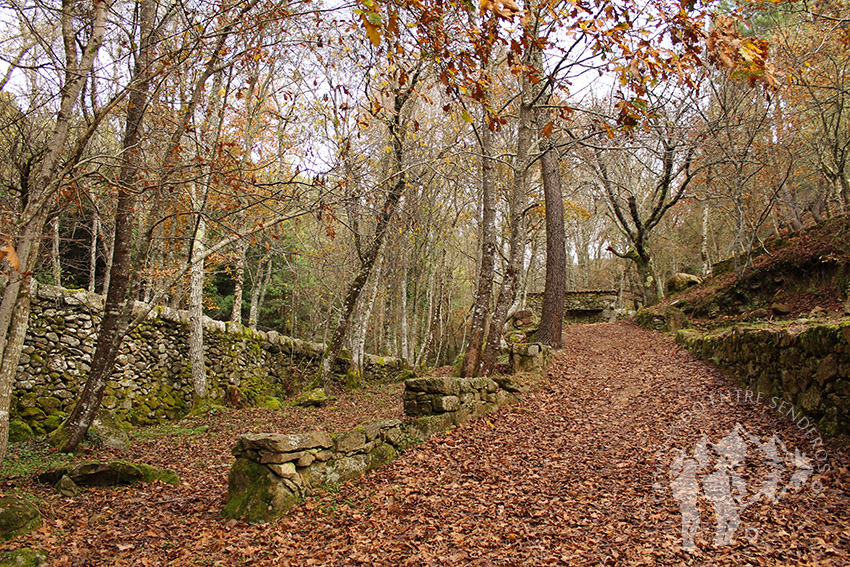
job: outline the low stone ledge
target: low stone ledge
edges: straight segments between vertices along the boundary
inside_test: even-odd
[[[285,514],[299,501],[320,487],[345,482],[392,461],[403,451],[436,434],[496,410],[499,406],[516,402],[517,397],[490,379],[423,378],[407,380],[405,394],[405,408],[409,397],[415,400],[416,413],[407,420],[392,419],[375,422],[332,434],[320,431],[291,434],[262,433],[241,435],[232,451],[236,459],[229,476],[227,501],[223,511],[223,516],[254,522],[273,520]]]

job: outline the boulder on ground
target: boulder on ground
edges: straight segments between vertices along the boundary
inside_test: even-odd
[[[107,462],[88,462],[78,463],[66,468],[57,469],[43,473],[38,476],[39,481],[55,486],[65,475],[78,486],[112,486],[120,484],[133,484],[139,482],[153,482],[158,480],[170,484],[180,484],[180,479],[173,470],[139,463],[133,463],[121,460],[114,460]]]
[[[41,515],[37,507],[26,499],[22,497],[14,495],[7,495],[0,498],[0,540],[4,541],[9,540],[17,536],[26,534],[35,530],[41,527]]]
[[[793,309],[789,304],[785,303],[774,303],[770,308],[772,312],[776,315],[781,316],[786,316],[790,314],[793,310]]]
[[[14,420],[9,423],[8,441],[12,443],[22,442],[31,438],[35,435],[33,431],[26,422],[19,420]]]
[[[97,414],[87,433],[90,439],[100,443],[105,447],[122,451],[129,450],[129,438],[127,432],[124,430],[116,419],[113,413],[105,409],[100,409]]]
[[[70,498],[76,497],[81,492],[79,487],[68,475],[63,475],[55,485],[54,488],[57,492],[63,496]]]
[[[237,458],[229,473],[227,501],[222,512],[225,517],[239,519],[253,523],[273,520],[282,516],[296,504],[300,496],[296,487],[289,486],[285,483],[266,466],[244,458]]]
[[[323,388],[315,388],[299,395],[290,403],[294,406],[311,407],[320,407],[330,399]]]
[[[666,285],[668,293],[675,293],[683,291],[695,285],[702,283],[702,279],[699,277],[691,274],[683,273],[676,273],[669,278]]]

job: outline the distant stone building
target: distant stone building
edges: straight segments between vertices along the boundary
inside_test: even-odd
[[[565,292],[564,315],[564,324],[577,324],[603,322],[609,322],[617,319],[617,312],[618,294],[616,290],[570,290]],[[543,292],[532,292],[527,294],[526,303],[529,308],[540,314],[543,302]]]

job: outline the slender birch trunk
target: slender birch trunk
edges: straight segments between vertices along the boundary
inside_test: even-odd
[[[479,130],[481,156],[482,194],[482,211],[480,227],[481,241],[481,257],[466,349],[461,365],[460,372],[461,377],[472,377],[478,374],[481,359],[488,313],[492,294],[496,247],[495,220],[495,164],[493,158],[493,137],[487,114],[487,104],[482,102]]]
[[[58,216],[53,219],[51,226],[51,261],[53,285],[60,287],[62,286],[62,274],[60,254],[60,241],[59,218]]]
[[[368,326],[376,299],[377,297],[383,262],[383,256],[379,256],[376,262],[367,291],[367,295],[362,298],[355,324],[353,326],[351,334],[351,352],[352,368],[360,380],[363,376],[363,363]]]
[[[237,254],[234,278],[234,296],[230,319],[232,322],[242,324],[242,307],[245,271],[245,262],[248,243],[240,239],[236,250]]]

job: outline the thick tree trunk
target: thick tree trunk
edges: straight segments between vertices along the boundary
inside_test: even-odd
[[[136,174],[136,160],[134,152],[126,151],[121,174],[122,183],[116,210],[115,236],[112,267],[113,273],[106,298],[104,314],[101,323],[90,372],[78,401],[69,417],[51,436],[51,442],[63,452],[72,452],[83,439],[99,408],[123,338],[126,333],[130,309],[127,298],[131,269],[131,259],[136,197],[135,190],[127,188],[133,187]],[[131,103],[129,113],[124,147],[134,147],[138,141],[141,113],[135,112]]]
[[[655,276],[652,269],[651,260],[649,256],[645,254],[635,253],[633,259],[636,265],[641,283],[641,287],[644,297],[645,307],[649,307],[658,303],[659,299],[658,289]]]
[[[565,296],[566,263],[564,213],[563,196],[561,185],[558,150],[550,137],[552,128],[547,126],[554,119],[546,106],[552,93],[548,91],[536,97],[535,116],[539,142],[541,177],[543,182],[545,213],[546,245],[546,273],[540,325],[535,339],[554,348],[562,348],[562,339],[563,309]],[[530,58],[537,77],[545,77],[541,50],[535,49]]]
[[[565,296],[566,253],[565,248],[564,210],[557,150],[549,139],[541,136],[541,173],[544,191],[546,238],[546,271],[544,293],[540,325],[535,339],[556,349],[562,346],[563,311]],[[546,124],[540,124],[549,118],[548,112],[537,110],[538,128],[542,129]]]
[[[495,214],[495,164],[493,158],[493,137],[487,114],[486,104],[482,104],[479,131],[481,156],[482,186],[482,212],[480,229],[481,239],[481,257],[469,331],[467,347],[461,364],[460,373],[461,377],[472,377],[478,374],[481,358],[487,319],[492,294],[496,247]]]

